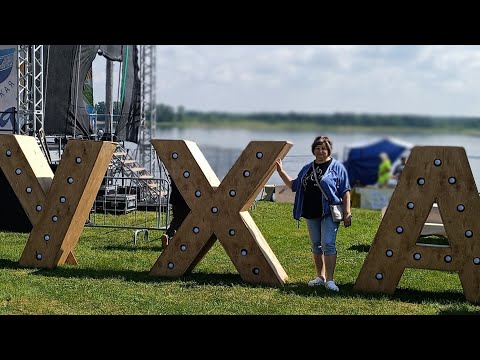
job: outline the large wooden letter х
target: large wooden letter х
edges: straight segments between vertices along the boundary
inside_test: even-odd
[[[256,225],[248,211],[256,197],[275,169],[275,159],[284,157],[293,145],[285,141],[251,141],[221,183],[199,149],[195,142],[180,140],[151,140],[155,149],[191,210],[176,234],[172,242],[162,253],[150,271],[150,275],[172,277],[179,277],[193,269],[210,249],[218,238],[242,278],[246,282],[273,285],[284,285],[287,275]]]
[[[460,147],[414,147],[391,199],[355,284],[355,290],[393,294],[399,282],[405,268],[427,269],[458,272],[466,299],[472,302],[480,302],[480,222],[478,218],[480,211],[480,199],[464,148]],[[416,243],[435,200],[437,202],[449,243],[449,245],[424,245]]]
[[[76,140],[70,140],[65,147],[60,164],[54,176],[34,137],[17,135],[0,135],[0,166],[21,204],[33,227],[26,245],[19,261],[19,265],[26,267],[43,268],[52,268],[63,263],[77,264],[72,252],[77,243],[115,148],[115,144],[107,142]]]

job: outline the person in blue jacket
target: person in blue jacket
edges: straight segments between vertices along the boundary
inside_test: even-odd
[[[309,233],[316,272],[316,278],[308,282],[309,286],[323,285],[327,290],[340,291],[334,280],[334,274],[337,256],[336,241],[337,233],[340,223],[333,221],[329,205],[334,204],[343,204],[344,217],[343,221],[346,228],[352,225],[350,186],[347,172],[342,163],[332,157],[332,141],[326,136],[317,136],[311,146],[312,154],[316,157],[313,161],[306,164],[300,171],[296,179],[292,179],[283,168],[282,159],[276,159],[277,171],[284,182],[295,194],[293,210],[293,218],[299,221],[302,216],[306,221]]]

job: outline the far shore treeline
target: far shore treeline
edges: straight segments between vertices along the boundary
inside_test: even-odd
[[[307,130],[316,128],[320,126],[333,129],[338,128],[355,130],[370,129],[374,128],[378,131],[393,131],[397,132],[417,130],[422,131],[430,131],[447,132],[452,131],[480,135],[480,117],[442,116],[431,116],[407,114],[377,114],[340,112],[328,114],[318,113],[320,114],[295,112],[259,112],[255,113],[205,112],[189,110],[182,106],[175,107],[163,104],[156,104],[156,115],[157,125],[182,127],[195,126],[200,127],[221,126],[236,127]],[[104,114],[105,102],[100,102],[95,107],[97,114]],[[101,121],[101,115],[97,116]]]

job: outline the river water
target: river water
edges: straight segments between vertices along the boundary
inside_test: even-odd
[[[464,147],[478,188],[480,181],[480,137],[460,134],[421,134],[411,133],[398,135],[390,134],[372,134],[361,132],[351,132],[331,131],[320,133],[300,131],[262,130],[222,128],[215,129],[193,128],[163,128],[157,130],[156,139],[178,139],[195,141],[220,180],[225,176],[250,141],[258,140],[281,141],[291,141],[294,145],[284,159],[284,167],[291,177],[295,178],[298,172],[305,163],[314,160],[310,148],[311,144],[316,136],[321,135],[329,136],[333,143],[333,153],[335,158],[342,161],[347,156],[348,147],[357,144],[374,142],[383,138],[388,137],[414,145],[433,146],[459,146]],[[284,184],[278,174],[274,172],[267,184]]]

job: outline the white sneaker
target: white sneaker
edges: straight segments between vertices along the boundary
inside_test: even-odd
[[[339,290],[338,286],[337,286],[333,280],[331,281],[329,281],[325,283],[325,287],[327,290],[336,291],[338,292]]]
[[[319,286],[317,285],[325,286],[325,282],[322,278],[318,277],[315,278],[315,279],[308,282],[308,286]]]

